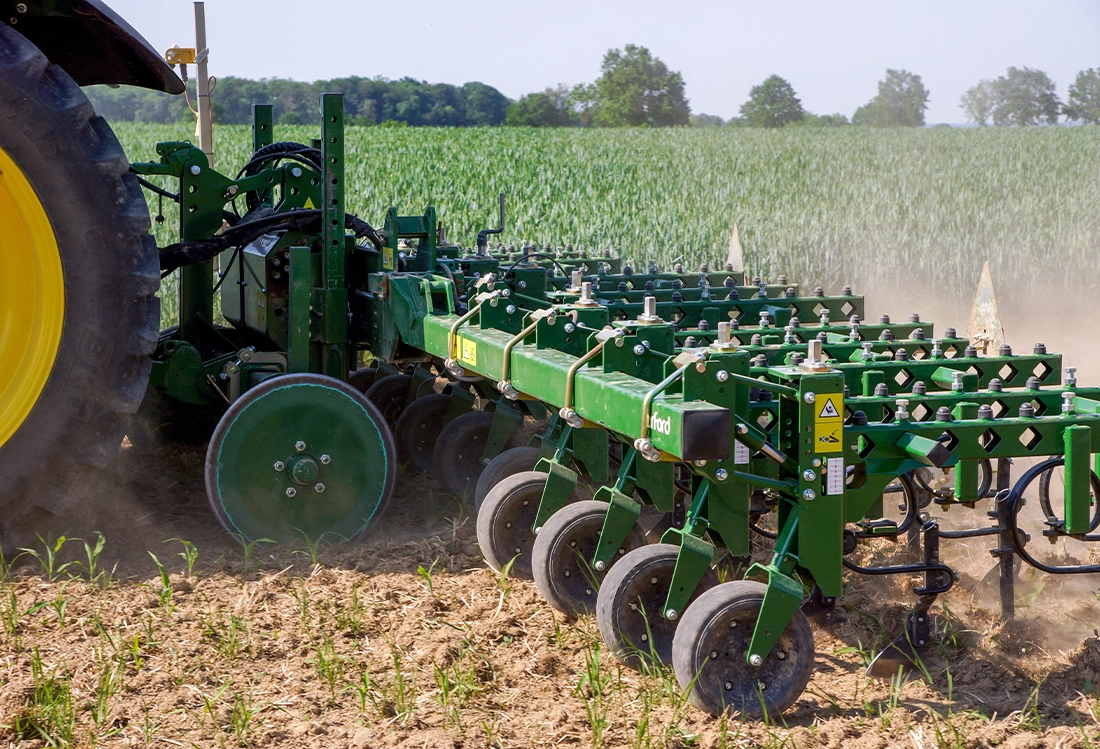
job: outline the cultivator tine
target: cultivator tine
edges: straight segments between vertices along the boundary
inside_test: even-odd
[[[908,616],[904,632],[889,645],[871,662],[865,673],[874,678],[891,680],[897,678],[908,679],[919,675],[924,672],[921,660],[921,654],[931,640],[931,622],[928,612],[938,596],[951,588],[954,580],[948,568],[941,565],[939,553],[939,527],[936,520],[925,522],[921,529],[922,544],[924,551],[924,584],[915,591],[919,596],[918,603]]]
[[[984,265],[974,298],[967,328],[966,336],[974,347],[983,354],[997,353],[1005,342],[1004,330],[1000,318],[988,262]]]
[[[730,238],[728,251],[725,265],[727,270],[742,272],[745,270],[743,253],[739,237],[739,230],[735,223]]]
[[[900,676],[904,681],[919,676],[921,672],[921,652],[924,647],[913,644],[914,630],[922,625],[927,628],[927,606],[922,611],[919,607],[911,613],[904,632],[889,645],[881,651],[866,669],[865,674],[870,677],[883,680],[894,680]],[[923,618],[924,622],[915,622],[916,618]],[[927,604],[931,607],[931,600]]]

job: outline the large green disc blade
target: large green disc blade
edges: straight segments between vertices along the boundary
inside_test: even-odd
[[[206,462],[206,487],[213,510],[227,531],[245,541],[268,539],[276,542],[353,540],[362,537],[381,515],[392,495],[396,474],[396,452],[390,431],[376,407],[362,394],[342,381],[317,374],[281,375],[250,390],[224,414],[210,442]]]

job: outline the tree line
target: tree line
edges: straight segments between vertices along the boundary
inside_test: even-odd
[[[709,114],[692,114],[681,73],[672,70],[644,46],[628,45],[605,53],[596,81],[571,87],[561,85],[512,100],[493,87],[476,81],[462,85],[434,84],[409,78],[395,80],[354,76],[308,83],[282,79],[253,80],[228,76],[218,80],[211,98],[214,117],[220,123],[241,124],[251,122],[251,104],[274,104],[279,124],[318,124],[317,96],[324,91],[342,91],[350,124],[391,126],[662,127],[674,126],[825,127],[849,125],[923,127],[930,94],[920,76],[905,70],[887,69],[876,95],[849,118],[843,114],[816,115],[805,110],[790,81],[774,74],[752,88],[738,115],[728,120]],[[979,82],[964,94],[959,104],[967,120],[978,125],[1013,126],[1056,124],[1061,116],[1072,122],[1100,124],[1100,69],[1080,71],[1063,104],[1053,81],[1040,69],[1010,67],[1004,76]],[[87,90],[99,113],[111,120],[168,123],[191,118],[190,100],[142,89],[93,86]]]

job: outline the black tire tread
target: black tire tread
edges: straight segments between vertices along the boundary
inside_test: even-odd
[[[499,573],[511,561],[512,556],[505,557],[504,553],[496,548],[493,542],[495,516],[500,506],[506,503],[512,494],[523,491],[531,491],[537,486],[540,492],[546,481],[546,474],[533,471],[529,471],[512,475],[499,482],[487,495],[477,515],[476,533],[480,548],[487,564]],[[531,579],[530,573],[521,574],[527,565],[513,565],[512,576],[523,579]]]
[[[479,509],[489,491],[502,479],[519,472],[533,470],[539,458],[540,452],[539,448],[530,446],[520,446],[503,451],[487,464],[478,480],[474,493],[475,510]]]
[[[552,555],[560,548],[557,538],[588,518],[605,518],[608,510],[607,503],[596,500],[584,500],[568,504],[549,518],[536,537],[532,552],[533,577],[540,592],[552,607],[570,616],[576,616],[594,612],[594,606],[577,609],[575,603],[560,595],[550,582],[548,573],[553,565]],[[622,546],[629,550],[646,545],[645,536],[639,527],[635,525]],[[598,583],[606,578],[606,572],[602,575],[592,570],[599,578]],[[612,570],[618,558],[614,558],[607,571]]]
[[[72,501],[64,476],[80,464],[102,468],[112,459],[121,444],[130,414],[137,412],[145,393],[160,324],[158,251],[149,233],[150,219],[147,204],[118,139],[104,119],[98,116],[84,93],[64,70],[50,63],[34,45],[9,26],[0,23],[0,126],[0,144],[28,174],[51,220],[62,255],[66,286],[66,310],[57,362],[34,409],[16,434],[0,450],[0,473],[6,478],[0,489],[4,546],[12,544],[10,520],[36,506],[58,516]],[[78,365],[95,366],[95,381],[75,386],[66,374]],[[93,359],[87,352],[89,337],[106,344],[106,352]]]
[[[717,715],[731,707],[722,705],[710,704],[696,687],[695,658],[696,643],[709,621],[730,606],[731,599],[738,598],[747,601],[759,599],[761,605],[768,586],[763,583],[749,580],[738,580],[716,586],[700,595],[686,610],[677,629],[673,644],[673,667],[679,682],[692,704],[704,711]],[[781,700],[762,706],[758,703],[745,710],[745,717],[761,717],[765,706],[769,718],[777,716],[794,704],[810,680],[814,667],[813,633],[805,614],[797,610],[788,626],[797,630],[796,636],[809,643],[809,656],[799,661],[795,687]]]

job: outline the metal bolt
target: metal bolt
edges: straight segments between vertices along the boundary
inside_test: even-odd
[[[719,382],[726,382],[729,378],[729,373],[725,370],[718,370],[716,373],[716,380]]]
[[[295,448],[297,452],[303,452],[306,448],[306,443],[300,440],[295,442]]]
[[[803,399],[805,403],[810,404],[814,403],[816,400],[816,394],[813,392],[808,392],[803,395]]]
[[[670,620],[676,620],[678,617],[678,612],[673,609],[668,609],[665,613],[665,617]]]
[[[787,655],[784,651],[778,651],[776,654],[777,659],[781,661],[786,659]]]
[[[694,460],[694,465],[698,467],[702,467],[706,465],[706,460]]]
[[[732,690],[733,686],[732,682],[727,680],[724,684],[724,687],[727,692],[728,691]]]
[[[603,571],[607,566],[605,561],[600,560],[595,562],[594,566],[597,571]]]
[[[803,491],[803,496],[806,501],[813,501],[816,497],[816,493],[811,489],[807,489]]]
[[[290,170],[291,174],[294,178],[298,178],[302,176],[302,171],[300,167],[295,167]]]
[[[317,482],[314,487],[315,492],[319,494],[323,493],[325,490],[325,486],[322,482]]]
[[[644,346],[640,344],[636,344],[633,349],[633,352],[636,356],[640,356],[644,354],[646,350]]]
[[[713,661],[713,659],[717,659],[719,654],[717,650],[712,650],[710,657]]]
[[[1075,407],[1073,401],[1076,394],[1073,392],[1063,392],[1062,397],[1064,402],[1061,409],[1063,414],[1071,415],[1075,413]]]
[[[331,457],[327,454],[322,454],[319,459],[322,465],[328,465],[331,461]]]
[[[282,472],[285,468],[285,464],[281,461],[274,461],[273,467],[276,472]]]
[[[763,658],[758,654],[751,654],[748,659],[749,664],[755,667],[760,667],[763,662]]]
[[[820,458],[814,458],[812,461],[812,465],[815,467],[819,467],[823,464]]]
[[[285,492],[287,497],[292,498],[296,496],[297,492],[296,488],[292,487],[288,487]]]
[[[506,308],[506,312],[509,316],[515,314],[516,310],[516,305],[509,304]],[[567,332],[572,332],[568,330],[568,325],[567,327]]]
[[[189,170],[190,174],[194,176],[198,176],[201,172],[201,168],[197,165],[192,165]]]
[[[16,3],[16,12],[22,14],[27,13],[27,5],[24,3]]]
[[[718,468],[715,474],[718,481],[725,481],[728,477],[728,473],[726,469]]]
[[[815,472],[811,469],[806,469],[803,473],[803,477],[805,481],[814,481],[817,477]]]
[[[564,332],[571,333],[575,331],[575,325],[571,322],[564,324]]]

